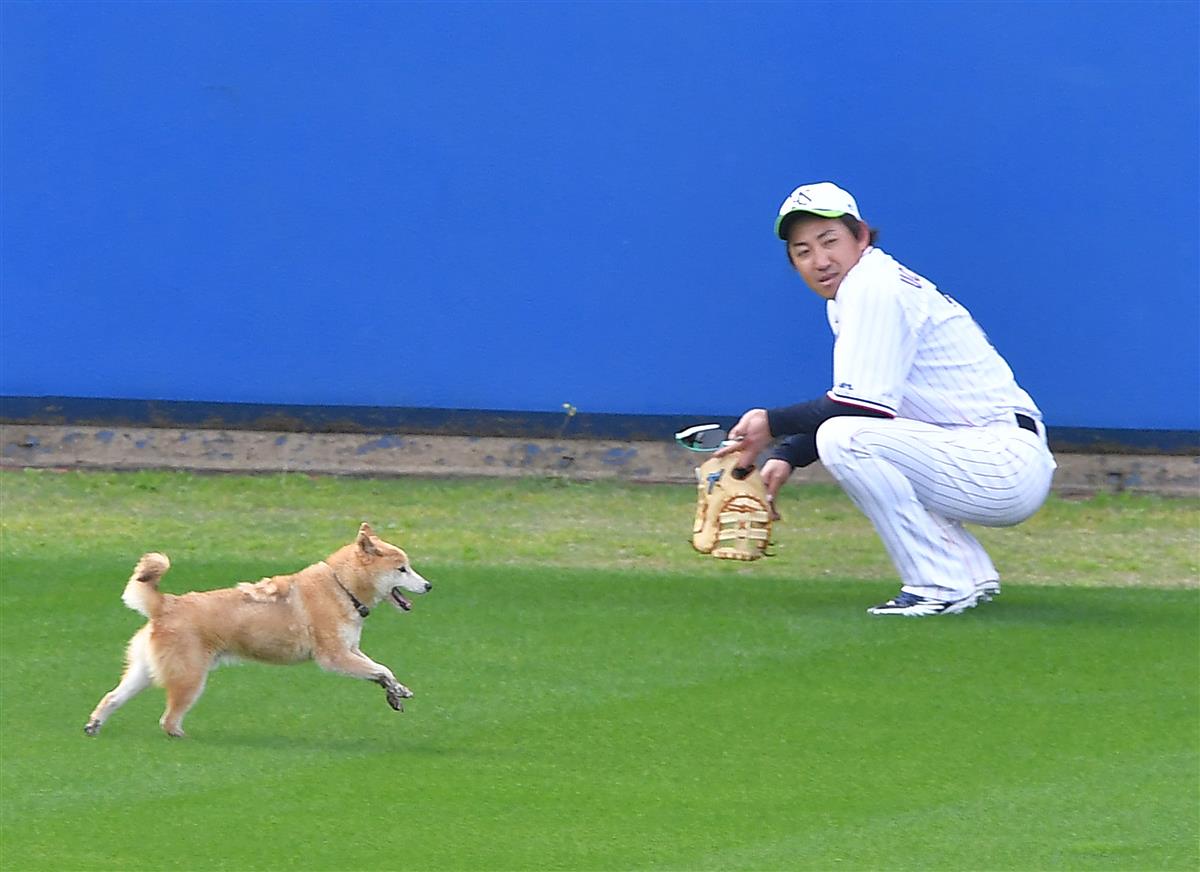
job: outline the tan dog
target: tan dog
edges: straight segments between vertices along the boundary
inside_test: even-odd
[[[402,700],[413,695],[388,668],[358,650],[363,620],[373,606],[386,596],[400,610],[412,609],[403,592],[426,593],[432,586],[412,568],[405,551],[377,537],[369,525],[363,522],[355,540],[327,558],[292,575],[277,576],[222,589],[176,595],[160,593],[157,585],[171,564],[164,554],[148,553],[140,559],[121,597],[126,605],[151,619],[129,640],[126,668],[118,686],[104,696],[91,715],[84,732],[94,737],[111,714],[153,682],[166,688],[167,706],[159,724],[170,736],[183,736],[182,719],[203,691],[208,672],[220,663],[244,658],[283,665],[313,659],[323,668],[379,683],[386,691],[388,703],[397,711],[403,711]]]

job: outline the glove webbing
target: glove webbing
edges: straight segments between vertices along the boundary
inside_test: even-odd
[[[769,542],[771,522],[771,516],[758,498],[748,495],[739,495],[728,500],[722,507],[718,515],[719,527],[716,546],[711,553],[715,557],[731,559],[752,560],[764,555]]]

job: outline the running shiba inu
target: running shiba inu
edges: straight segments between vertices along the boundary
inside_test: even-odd
[[[413,569],[404,551],[378,537],[367,523],[362,524],[354,541],[300,572],[216,590],[173,595],[160,592],[157,585],[171,564],[164,554],[147,553],[140,559],[122,594],[123,603],[151,619],[128,642],[126,668],[118,686],[102,698],[85,725],[85,734],[94,737],[111,714],[152,683],[166,688],[167,705],[159,724],[169,736],[183,737],[182,719],[202,693],[208,672],[220,663],[243,658],[284,665],[314,659],[322,668],[379,683],[385,690],[388,703],[397,711],[403,711],[402,700],[413,695],[387,668],[358,650],[363,621],[373,606],[386,597],[399,609],[407,612],[413,606],[403,593],[427,593],[432,585]]]

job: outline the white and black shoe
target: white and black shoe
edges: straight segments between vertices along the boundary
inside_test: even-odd
[[[1000,595],[1001,591],[1001,586],[998,579],[992,579],[976,584],[975,591],[978,598],[978,602],[983,603],[989,602]]]
[[[923,616],[957,614],[975,606],[978,601],[978,593],[973,593],[957,601],[946,601],[923,597],[906,591],[902,591],[886,603],[867,609],[870,614],[880,615]]]

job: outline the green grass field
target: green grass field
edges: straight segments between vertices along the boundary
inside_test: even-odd
[[[868,617],[863,609],[896,591],[890,567],[870,528],[838,490],[819,487],[786,489],[776,557],[748,565],[703,558],[689,549],[692,488],[532,479],[515,481],[196,476],[180,473],[68,473],[0,472],[2,529],[0,601],[0,868],[7,870],[501,870],[1050,869],[1197,870],[1200,858],[1200,501],[1124,496],[1052,502],[1021,528],[979,531],[1005,577],[1002,598],[959,617],[918,620]],[[169,741],[157,727],[164,695],[153,688],[120,710],[94,740],[82,735],[87,714],[120,675],[123,644],[143,619],[120,604],[120,592],[139,554],[164,550],[174,563],[162,587],[176,593],[297,570],[349,540],[362,519],[405,548],[435,589],[404,615],[384,605],[366,621],[362,647],[417,693],[402,715],[390,711],[379,688],[302,665],[285,668],[250,664],[217,670],[187,722],[189,739]]]

